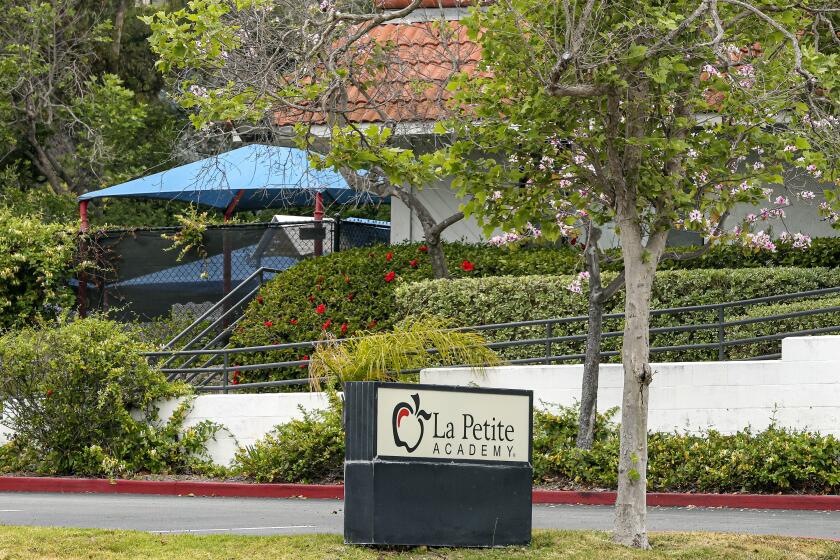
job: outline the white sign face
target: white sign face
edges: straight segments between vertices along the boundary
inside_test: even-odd
[[[379,387],[377,391],[377,456],[384,456],[461,460],[529,462],[529,455],[531,410],[529,395],[433,390],[410,387],[401,388]]]

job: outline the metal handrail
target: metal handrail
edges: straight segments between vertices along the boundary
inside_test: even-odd
[[[828,333],[840,331],[840,325],[729,340],[725,338],[726,328],[822,314],[840,312],[840,306],[836,306],[727,321],[723,311],[728,308],[821,296],[840,292],[840,287],[836,287],[712,304],[651,310],[651,316],[669,315],[714,310],[718,312],[718,322],[658,327],[651,327],[650,334],[718,330],[718,341],[712,342],[656,347],[649,348],[652,354],[677,351],[718,349],[719,359],[725,359],[727,348],[788,337]],[[250,371],[307,366],[310,360],[298,360],[230,366],[229,357],[234,355],[306,348],[311,349],[328,342],[324,340],[307,341],[246,347],[191,350],[164,350],[145,353],[149,358],[169,356],[171,360],[178,356],[191,356],[189,361],[176,368],[162,368],[162,372],[173,376],[189,374],[189,381],[202,374],[208,374],[198,391],[227,391],[237,389],[276,387],[307,384],[309,379],[298,379],[230,385],[227,380],[230,370]],[[564,342],[578,342],[586,339],[586,334],[553,336],[552,325],[588,321],[588,315],[463,327],[452,330],[499,330],[507,328],[542,326],[546,327],[546,336],[515,340],[488,342],[483,345],[489,348],[508,348],[545,345],[546,355],[506,360],[511,364],[557,363],[583,360],[584,354],[554,355],[551,351],[552,344]],[[183,367],[202,355],[213,355],[202,367]],[[609,331],[601,334],[604,339],[622,336],[623,331]],[[778,358],[779,353],[756,356],[748,360],[762,360]],[[617,356],[620,352],[615,349],[599,353],[604,358]],[[224,365],[208,367],[218,357],[224,357]],[[221,373],[222,385],[207,385]],[[604,318],[624,318],[624,313],[605,314]],[[329,340],[329,343],[340,343],[351,339]],[[415,373],[420,370],[411,370],[398,373]],[[428,352],[437,352],[433,347]]]
[[[201,323],[214,312],[231,299],[238,290],[256,278],[261,278],[266,273],[278,273],[284,271],[281,269],[266,267],[261,267],[256,270],[221,299],[203,313],[187,327],[166,344],[162,347],[165,349],[170,348],[190,331]]]

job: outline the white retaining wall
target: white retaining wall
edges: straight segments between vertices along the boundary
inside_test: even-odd
[[[184,427],[188,428],[205,420],[209,420],[225,426],[207,446],[209,454],[215,463],[222,465],[229,465],[239,446],[252,445],[278,425],[303,416],[301,409],[310,411],[329,407],[326,395],[322,393],[262,393],[254,394],[201,395],[195,398],[192,409],[185,420]],[[177,400],[163,402],[160,408],[160,418],[168,418],[178,404]]]
[[[786,338],[783,342],[783,359],[778,361],[662,363],[652,365],[656,375],[651,386],[649,427],[653,431],[695,431],[713,428],[727,434],[750,426],[762,430],[774,419],[781,426],[830,433],[840,436],[840,336]],[[186,428],[208,419],[225,426],[208,445],[208,450],[215,463],[229,465],[239,445],[251,445],[279,424],[302,417],[301,409],[312,410],[327,408],[327,397],[320,393],[202,395],[195,399],[193,408],[185,420]],[[487,387],[531,389],[535,391],[535,406],[572,405],[580,399],[582,365],[551,365],[547,366],[506,366],[487,369],[481,374],[467,368],[427,369],[420,374],[422,383],[465,385],[474,384]],[[606,364],[601,367],[598,408],[602,411],[621,405],[622,371],[619,364]],[[177,403],[169,400],[161,405],[161,418],[168,418]],[[4,428],[0,427],[0,445],[4,440]]]
[[[698,362],[653,364],[654,378],[650,390],[649,428],[653,431],[694,431],[712,428],[729,434],[749,426],[762,430],[774,420],[781,426],[840,435],[840,336],[817,337],[791,338],[783,340],[782,360],[743,362]],[[580,401],[582,365],[567,365],[506,366],[489,368],[480,374],[468,368],[428,369],[421,373],[422,383],[461,385],[474,384],[484,387],[529,389],[534,391],[535,406],[557,404],[568,406]],[[620,364],[604,364],[600,371],[598,410],[603,411],[621,404],[623,372]]]

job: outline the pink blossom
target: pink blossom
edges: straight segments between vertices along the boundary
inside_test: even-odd
[[[701,211],[697,209],[693,209],[689,214],[688,218],[690,222],[694,222],[698,223],[702,222],[703,218],[703,215]]]
[[[789,204],[789,200],[784,196],[780,195],[775,199],[774,204],[781,206],[785,206]]]
[[[803,191],[800,195],[802,199],[809,200],[813,200],[816,196],[814,192],[812,191]]]

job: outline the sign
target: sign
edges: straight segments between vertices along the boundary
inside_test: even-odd
[[[309,227],[302,227],[298,230],[299,232],[300,239],[305,240],[322,240],[326,239],[326,228],[319,225]]]
[[[530,542],[532,522],[532,391],[374,382],[347,382],[344,391],[345,455],[345,475],[344,528],[345,542],[352,544],[469,547],[523,545]]]
[[[530,396],[522,394],[513,394],[419,389],[416,385],[403,388],[377,387],[377,456],[390,457],[515,462],[529,462],[530,429],[531,425]]]

